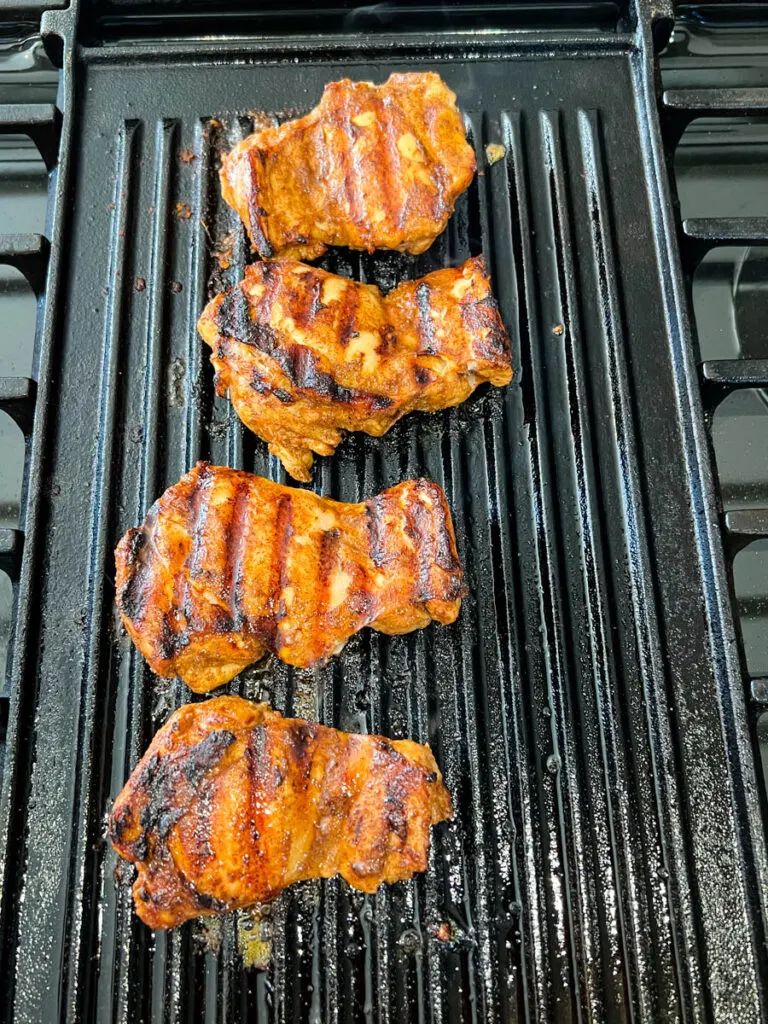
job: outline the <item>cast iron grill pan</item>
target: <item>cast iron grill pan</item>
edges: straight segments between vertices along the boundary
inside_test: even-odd
[[[26,583],[34,609],[19,657],[14,797],[3,804],[8,836],[3,977],[15,979],[3,1011],[8,1020],[379,1022],[664,1020],[757,1019],[765,970],[759,888],[762,853],[751,827],[750,793],[735,786],[739,699],[722,700],[732,667],[712,636],[732,629],[704,538],[712,493],[701,489],[683,393],[685,329],[672,293],[676,267],[660,238],[665,191],[652,176],[655,144],[647,118],[649,68],[641,35],[574,42],[551,53],[512,40],[481,56],[470,44],[407,53],[342,48],[333,56],[200,46],[197,53],[81,48],[71,69],[70,167],[51,351],[47,430],[41,445],[36,555]],[[337,499],[355,502],[405,478],[427,475],[447,491],[470,592],[457,623],[391,639],[367,630],[324,668],[297,672],[273,660],[247,671],[225,689],[328,725],[430,742],[456,802],[456,820],[435,830],[429,873],[366,897],[337,880],[297,884],[267,909],[153,934],[133,914],[128,878],[104,836],[107,811],[152,736],[174,708],[196,697],[180,683],[155,679],[115,621],[113,547],[163,490],[201,458],[286,481],[281,466],[213,393],[212,368],[193,324],[209,296],[241,279],[248,252],[243,230],[218,193],[218,157],[260,123],[306,112],[333,78],[384,80],[394,70],[436,70],[456,90],[480,171],[442,236],[423,257],[331,251],[322,267],[385,287],[484,252],[512,343],[516,381],[435,416],[409,415],[381,439],[350,435],[332,459],[317,459],[313,488]],[[267,957],[267,970],[243,967],[242,954]],[[502,144],[506,155],[490,166],[487,144]]]

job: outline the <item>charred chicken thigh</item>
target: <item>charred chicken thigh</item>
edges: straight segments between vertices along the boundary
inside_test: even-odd
[[[202,693],[225,683],[269,650],[293,666],[307,667],[338,652],[353,633],[368,625],[388,634],[404,633],[436,621],[449,624],[456,619],[465,589],[449,510],[442,489],[427,480],[408,480],[358,505],[332,501],[305,490],[282,486],[248,473],[200,463],[157,500],[142,525],[127,532],[116,549],[116,600],[126,631],[157,674],[180,677],[194,690]]]
[[[263,258],[290,257],[313,260],[331,244],[371,252],[378,248],[395,249],[416,254],[425,251],[446,226],[457,199],[470,185],[477,164],[452,92],[436,73],[392,74],[384,85],[345,80],[328,83],[319,104],[307,116],[251,134],[222,159],[221,183],[223,199],[236,210],[247,229],[253,247]]]
[[[426,869],[431,826],[452,816],[452,803],[429,747],[407,740],[387,740],[379,736],[350,734],[297,719],[287,719],[263,704],[255,704],[237,697],[222,697],[180,708],[159,731],[115,803],[109,822],[110,839],[119,855],[137,866],[138,874],[133,889],[137,915],[153,929],[171,928],[190,918],[270,901],[285,887],[300,880],[340,875],[352,886],[371,893],[382,883],[406,879]]]
[[[484,261],[477,256],[460,267],[438,270],[419,280],[405,282],[384,297],[376,287],[355,282],[293,260],[251,265],[240,285],[215,297],[202,312],[197,329],[211,348],[219,394],[227,393],[244,424],[263,439],[293,477],[308,482],[314,454],[331,455],[346,431],[363,431],[376,437],[385,433],[399,418],[412,411],[432,412],[462,403],[484,381],[502,387],[512,379],[510,344],[492,294]]]

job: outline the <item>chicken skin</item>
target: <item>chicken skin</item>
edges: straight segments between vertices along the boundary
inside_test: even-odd
[[[251,134],[222,159],[221,182],[223,198],[239,215],[247,229],[254,250],[263,258],[317,259],[330,244],[371,252],[380,247],[417,254],[425,251],[444,230],[458,198],[470,185],[476,168],[475,153],[466,140],[464,125],[453,93],[436,73],[393,73],[384,85],[345,80],[328,83],[319,104],[307,116]]]
[[[398,286],[384,298],[376,286],[361,284],[296,261],[261,262],[248,267],[243,282],[210,301],[198,321],[198,331],[212,350],[218,393],[227,392],[242,422],[267,443],[294,479],[310,481],[313,453],[331,455],[346,431],[362,431],[378,437],[409,411],[431,412],[462,403],[484,381],[503,387],[512,379],[511,350],[482,257],[475,257],[458,268],[446,268]]]
[[[108,833],[118,854],[139,868],[133,891],[137,915],[152,929],[171,928],[189,919],[270,901],[295,881],[339,875],[356,888],[371,893],[382,883],[403,880],[427,868],[431,826],[453,816],[452,802],[429,747],[409,740],[388,740],[378,736],[349,734],[298,719],[287,719],[264,704],[255,704],[237,697],[222,697],[180,708],[159,731],[113,806]]]
[[[433,620],[447,624],[456,620],[465,590],[449,509],[442,489],[427,480],[409,480],[359,504],[347,504],[320,497],[308,491],[283,486],[247,473],[200,463],[157,501],[140,527],[128,531],[116,549],[116,603],[127,632],[154,672],[165,677],[179,676],[197,693],[221,686],[269,651],[293,666],[308,667],[339,652],[351,635],[367,625],[391,635],[427,626]]]

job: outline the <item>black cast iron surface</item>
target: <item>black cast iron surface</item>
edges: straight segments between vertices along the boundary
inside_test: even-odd
[[[634,33],[477,37],[229,41],[75,48],[71,11],[43,23],[62,34],[64,145],[54,177],[55,201],[17,624],[2,802],[2,1016],[13,1021],[273,1021],[759,1020],[766,977],[763,902],[766,863],[723,569],[656,122],[648,21]],[[281,469],[213,392],[211,369],[193,325],[211,291],[239,280],[247,255],[242,230],[218,194],[218,155],[264,119],[308,110],[334,77],[383,80],[391,70],[438,70],[457,93],[481,169],[442,238],[422,258],[330,254],[324,266],[386,287],[484,251],[513,345],[517,381],[434,417],[409,416],[381,440],[352,435],[333,459],[318,460],[314,487],[335,498],[353,502],[407,477],[429,475],[448,493],[471,593],[456,625],[390,639],[366,631],[326,668],[299,673],[273,662],[243,675],[227,689],[337,727],[430,741],[457,805],[455,821],[436,830],[429,873],[366,898],[336,880],[295,886],[262,919],[247,914],[154,936],[137,919],[104,833],[106,812],[153,734],[190,691],[154,678],[117,626],[113,609],[113,546],[159,494],[201,457],[284,480]],[[256,933],[268,939],[266,971],[243,966]],[[505,158],[490,166],[484,155],[489,142],[505,146]]]

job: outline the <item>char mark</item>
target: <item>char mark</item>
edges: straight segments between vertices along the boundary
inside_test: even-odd
[[[260,395],[272,395],[283,404],[292,404],[293,400],[292,396],[286,389],[278,387],[274,387],[270,381],[257,371],[255,371],[250,382],[250,387]]]
[[[142,617],[151,590],[152,568],[149,558],[151,550],[148,546],[148,524],[141,528],[132,530],[126,556],[126,564],[129,571],[129,576],[119,594],[120,609],[129,620],[134,621]]]
[[[291,311],[294,322],[299,326],[305,329],[311,328],[315,319],[323,306],[321,301],[322,281],[318,273],[314,272],[302,275],[301,285],[294,290]]]
[[[228,909],[228,905],[224,901],[219,900],[211,895],[200,892],[195,888],[192,895],[195,902],[200,909],[219,913],[223,913]]]
[[[321,584],[326,584],[335,563],[335,558],[341,536],[341,532],[339,528],[332,528],[324,533],[321,538],[318,571],[318,577]]]
[[[245,551],[245,542],[250,492],[249,481],[241,477],[238,481],[233,502],[233,509],[226,549],[226,557],[223,587],[223,593],[229,595],[229,605],[231,612],[231,631],[238,631],[242,629],[245,621],[242,606],[244,578],[243,573],[243,558]]]
[[[432,355],[438,351],[434,336],[434,326],[431,315],[430,298],[430,286],[424,279],[416,286],[416,294],[419,319],[420,353]]]
[[[190,795],[184,791],[181,776],[193,790],[197,789],[204,778],[220,761],[224,753],[237,737],[227,730],[214,730],[196,744],[180,759],[154,757],[145,767],[140,777],[138,790],[145,792],[148,798],[139,815],[141,834],[132,845],[133,854],[140,860],[145,860],[149,835],[153,834],[161,841],[165,841],[173,828],[187,812],[191,805]]]
[[[252,318],[248,300],[241,287],[237,285],[225,294],[219,306],[214,318],[218,333],[223,336],[232,338],[267,354],[272,355],[279,344],[278,336],[270,326]],[[269,280],[269,273],[264,270],[263,275],[265,280]]]
[[[438,487],[428,480],[423,479],[419,480],[419,489],[428,492],[432,501],[431,516],[435,541],[435,554],[434,561],[439,567],[447,572],[461,575],[462,567],[458,557],[454,552],[454,546],[450,526],[449,515],[443,493]]]
[[[383,806],[383,817],[387,829],[397,835],[401,841],[405,841],[408,833],[407,816],[401,787],[395,785],[386,794]]]
[[[160,635],[158,643],[158,652],[163,661],[173,658],[189,644],[189,631],[188,627],[177,632],[174,621],[174,613],[171,611],[164,614],[161,621]]]
[[[359,404],[377,409],[388,408],[392,403],[388,397],[358,389],[348,388],[342,385],[330,374],[320,369],[318,355],[306,346],[292,345],[280,348],[272,354],[294,387],[304,391],[311,391],[313,394],[336,403]]]
[[[278,647],[279,625],[286,612],[281,594],[289,582],[287,560],[293,535],[293,509],[291,493],[283,493],[278,500],[275,517],[275,524],[272,545],[272,560],[265,615],[249,618],[249,627],[269,651],[275,653]]]
[[[213,896],[199,891],[192,881],[179,871],[176,876],[179,883],[186,892],[194,906],[198,909],[204,911],[209,911],[215,913],[223,913],[230,909],[229,905],[224,901],[220,900]]]
[[[430,588],[430,568],[432,561],[432,551],[434,544],[435,525],[430,510],[420,501],[418,493],[406,504],[405,511],[406,522],[405,532],[414,542],[418,564],[417,584],[415,589],[416,601],[426,601],[435,597]]]
[[[288,755],[300,776],[307,780],[311,772],[313,748],[318,732],[318,727],[307,722],[297,722],[289,727],[284,734],[288,748]]]
[[[372,561],[377,568],[381,568],[388,559],[386,553],[386,534],[384,518],[385,499],[379,495],[366,501],[365,506],[369,540],[369,553]]]
[[[219,333],[250,346],[274,359],[293,387],[339,403],[352,404],[360,403],[377,409],[388,408],[392,403],[389,398],[339,384],[333,376],[320,368],[318,355],[311,349],[302,345],[281,343],[280,335],[271,327],[252,319],[247,298],[237,286],[226,294],[219,307],[215,320]],[[251,386],[260,394],[268,386],[278,399],[286,404],[293,399],[288,392],[268,385],[259,374],[251,379]]]
[[[462,324],[471,339],[472,346],[480,357],[490,362],[511,362],[511,356],[508,336],[504,327],[496,300],[490,294],[481,300],[460,306]]]
[[[209,466],[204,465],[197,477],[194,486],[189,493],[187,499],[188,519],[191,542],[191,549],[186,561],[190,577],[194,578],[201,574],[201,565],[204,558],[206,534],[206,522],[211,493],[210,483],[212,479]],[[186,608],[186,599],[184,604]]]
[[[236,740],[235,734],[227,730],[221,729],[211,732],[191,748],[184,759],[182,771],[185,777],[192,787],[197,788],[203,777],[217,765],[226,751]]]
[[[262,163],[261,154],[256,152],[251,165],[250,188],[248,194],[249,226],[254,247],[263,258],[269,258],[274,254],[274,250],[261,223],[268,217],[268,212],[261,206],[259,189],[255,181],[258,175],[258,170],[254,165],[255,159]]]
[[[359,306],[359,296],[357,287],[347,287],[343,293],[344,297],[343,308],[339,311],[338,324],[338,339],[341,346],[346,347],[351,339],[357,335],[357,318]]]
[[[320,548],[318,562],[318,597],[317,612],[318,616],[324,613],[328,606],[329,600],[329,590],[330,576],[336,563],[341,533],[340,529],[334,528],[323,533],[320,542]]]
[[[109,836],[112,842],[116,844],[121,844],[125,833],[132,824],[133,816],[133,808],[128,804],[124,804],[118,813],[113,813],[110,818],[109,825]]]

